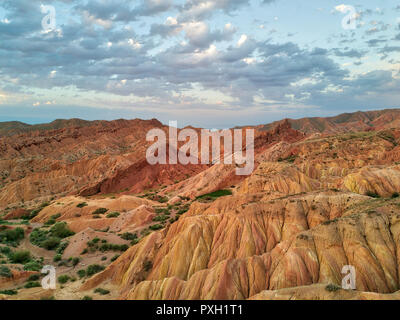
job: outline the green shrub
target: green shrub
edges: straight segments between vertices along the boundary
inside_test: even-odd
[[[27,282],[24,286],[24,288],[28,288],[41,287],[41,284],[39,282],[35,281],[29,281],[31,282]]]
[[[181,215],[187,212],[188,210],[188,208],[184,208],[180,209],[177,213],[179,215]]]
[[[80,203],[75,207],[82,208],[84,207],[87,206],[89,205],[85,202],[81,202],[83,203]]]
[[[366,197],[367,196],[375,198],[380,198],[380,195],[376,193],[371,191],[367,191],[366,193]]]
[[[13,246],[16,246],[20,243],[18,242],[24,238],[24,231],[22,228],[18,227],[19,228],[11,229],[5,229],[2,231],[0,231],[0,243],[2,243],[9,244]]]
[[[67,275],[62,275],[58,277],[58,282],[62,284],[63,284],[67,283],[70,279],[71,278]]]
[[[42,263],[36,260],[37,261],[28,261],[28,262],[24,264],[24,270],[29,271],[40,271],[42,267]]]
[[[61,241],[60,238],[56,237],[51,237],[45,240],[41,243],[41,247],[42,247],[48,250],[52,250],[56,249],[59,245]]]
[[[326,290],[330,292],[334,292],[340,290],[341,288],[341,287],[335,284],[328,284],[325,288]]]
[[[10,259],[12,263],[19,263],[23,264],[29,261],[31,257],[30,254],[30,252],[26,250],[19,250],[21,251],[16,251],[11,254]]]
[[[86,276],[86,270],[84,269],[80,269],[82,270],[78,270],[77,273],[80,278],[82,278]]]
[[[12,273],[10,269],[8,267],[4,266],[0,266],[0,277],[12,278],[10,277],[12,277]]]
[[[121,233],[120,237],[125,240],[133,240],[137,238],[137,234],[133,233],[126,232],[122,234]]]
[[[220,197],[225,196],[232,195],[232,191],[230,190],[222,189],[224,190],[219,190],[211,193],[205,194],[196,198],[196,199],[201,200],[215,200]]]
[[[53,236],[61,238],[61,239],[74,235],[75,233],[71,231],[68,227],[66,222],[57,222],[50,230],[50,232]]]
[[[118,212],[112,212],[106,215],[108,216],[105,217],[110,218],[115,218],[119,216],[121,214]]]
[[[84,300],[93,300],[93,298],[89,296],[85,296],[81,299]]]
[[[149,229],[154,230],[158,230],[163,228],[163,225],[159,224],[157,224],[150,226]]]
[[[97,288],[93,291],[96,293],[98,293],[102,295],[105,295],[110,293],[110,291],[102,288]]]
[[[93,215],[103,214],[107,212],[109,210],[105,208],[99,208],[92,212]]]
[[[41,247],[42,242],[43,242],[47,239],[49,232],[49,231],[36,228],[31,232],[30,237],[29,239],[31,243],[37,246]]]
[[[162,222],[168,220],[169,218],[168,216],[164,215],[160,215],[155,217],[154,216],[153,221],[159,222]]]
[[[61,215],[59,212],[58,214],[52,215],[45,223],[46,226],[52,225],[56,223],[56,219],[57,219],[62,216]]]
[[[89,265],[86,271],[86,275],[90,277],[91,276],[95,274],[104,270],[105,268],[106,267],[96,264],[92,264],[94,265]]]
[[[56,251],[56,253],[61,254],[63,253],[66,248],[69,244],[69,242],[68,241],[65,241],[61,242]]]
[[[0,294],[9,295],[15,295],[19,292],[16,290],[2,290],[1,292],[0,290]]]
[[[79,257],[74,257],[72,260],[72,264],[74,267],[79,263],[80,259]]]
[[[40,279],[40,275],[38,274],[35,274],[31,275],[28,279],[28,281],[36,281]]]
[[[120,255],[115,255],[109,260],[112,262],[113,262],[117,259],[118,259]]]
[[[398,198],[400,195],[398,192],[394,192],[391,197],[394,198]]]
[[[55,262],[61,261],[62,257],[62,255],[60,254],[56,254],[53,259],[54,263]]]

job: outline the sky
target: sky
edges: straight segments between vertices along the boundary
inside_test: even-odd
[[[269,123],[278,119],[336,115],[340,113],[400,107],[400,2],[391,0],[365,0],[357,2],[345,2],[329,0],[139,0],[132,1],[121,0],[0,0],[0,121],[47,122],[60,118],[105,119],[156,118],[165,123],[176,119],[179,126],[191,125],[210,128],[218,128]]]

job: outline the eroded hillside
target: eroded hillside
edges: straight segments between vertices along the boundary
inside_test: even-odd
[[[68,190],[69,195],[54,194],[54,199],[40,205],[16,205],[4,211],[0,239],[3,279],[0,283],[2,298],[34,298],[79,299],[84,298],[109,299],[398,299],[400,290],[400,195],[400,130],[385,127],[344,133],[305,134],[292,128],[287,120],[270,131],[261,130],[256,136],[256,168],[250,176],[239,178],[234,176],[234,166],[218,164],[184,171],[171,167],[167,172],[142,166],[132,167],[133,160],[111,177],[80,184],[78,188]],[[56,290],[49,292],[31,283],[39,280],[29,280],[45,264],[56,264],[59,278]],[[342,267],[350,264],[356,269],[356,290],[345,290],[340,287],[343,276]],[[12,203],[11,187],[15,182],[9,182],[3,189],[3,203]],[[163,178],[147,188],[137,188],[138,180]],[[107,189],[106,184],[126,187],[127,191],[120,193]],[[15,257],[20,250],[29,250],[31,255],[25,259]],[[108,167],[99,156],[86,161],[98,161]],[[93,186],[97,186],[93,192],[81,192]],[[380,123],[379,116],[369,121]],[[52,182],[56,176],[46,176]]]

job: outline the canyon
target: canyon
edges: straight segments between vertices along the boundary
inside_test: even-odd
[[[249,176],[237,176],[235,164],[148,164],[145,153],[151,142],[146,141],[146,132],[155,128],[167,132],[170,128],[157,120],[123,120],[107,121],[59,120],[49,124],[32,126],[19,123],[0,123],[0,299],[129,299],[134,300],[225,299],[229,300],[320,299],[400,299],[400,109],[360,112],[327,118],[286,119],[269,124],[241,128],[254,130],[255,169]],[[53,290],[43,290],[38,284],[42,276],[39,271],[43,265],[55,265],[57,272],[57,287]],[[342,267],[352,265],[356,271],[355,290],[342,289]],[[21,259],[26,250],[30,255]],[[202,128],[192,128],[199,133]]]

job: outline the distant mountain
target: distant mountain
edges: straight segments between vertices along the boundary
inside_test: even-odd
[[[344,113],[337,116],[329,117],[316,117],[297,119],[288,119],[289,123],[291,124],[292,128],[308,134],[317,133],[327,133],[327,134],[348,132],[355,131],[364,131],[374,129],[387,129],[399,127],[400,123],[400,109],[385,109],[385,110],[361,112],[361,111],[350,113]],[[283,120],[261,126],[261,130],[270,130],[283,121]]]
[[[0,136],[10,136],[16,134],[18,134],[35,131],[50,130],[62,129],[67,128],[80,128],[95,125],[102,123],[106,123],[108,121],[90,121],[79,119],[58,119],[48,123],[32,125],[17,121],[4,122],[0,122]]]

